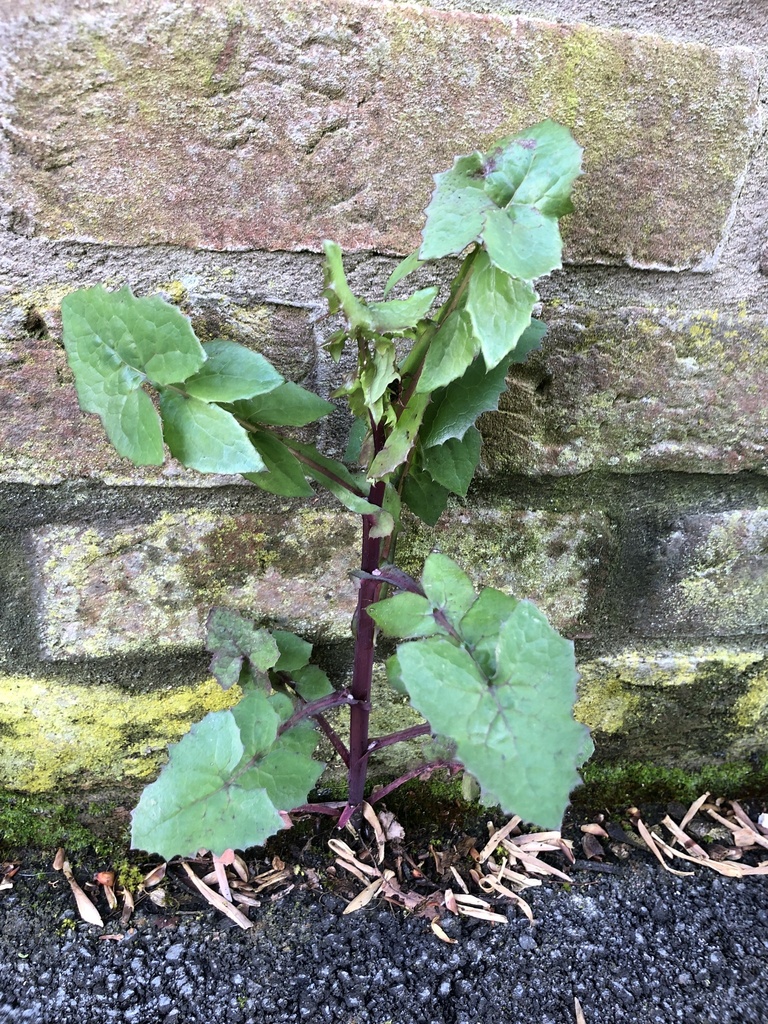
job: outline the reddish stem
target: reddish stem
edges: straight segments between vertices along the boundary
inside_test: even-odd
[[[373,792],[368,799],[369,804],[376,803],[407,782],[422,775],[441,769],[448,769],[453,775],[464,766],[459,762],[451,760],[441,760],[428,763],[415,768],[387,785]]]

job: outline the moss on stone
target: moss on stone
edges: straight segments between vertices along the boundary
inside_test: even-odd
[[[51,794],[66,786],[82,789],[121,785],[134,785],[152,780],[163,760],[168,743],[178,740],[192,724],[208,712],[232,706],[239,696],[239,690],[223,691],[215,680],[131,694],[114,685],[89,686],[27,677],[0,677],[0,714],[11,731],[5,738],[0,756],[0,787],[29,794]]]

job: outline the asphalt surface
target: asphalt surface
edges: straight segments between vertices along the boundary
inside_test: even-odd
[[[457,944],[446,944],[432,934],[427,921],[376,903],[357,913],[341,916],[346,902],[329,892],[297,892],[249,911],[256,926],[245,932],[209,909],[178,913],[136,911],[130,928],[121,931],[114,920],[102,929],[79,922],[67,885],[50,874],[20,871],[11,890],[0,893],[0,1020],[5,1024],[227,1024],[302,1022],[332,1024],[574,1024],[576,995],[587,1024],[701,1024],[764,1024],[768,1019],[768,878],[726,879],[697,868],[693,877],[679,879],[637,858],[608,874],[576,869],[570,889],[554,883],[526,892],[536,917],[533,929],[519,912],[510,907],[507,926],[445,916],[441,924]]]

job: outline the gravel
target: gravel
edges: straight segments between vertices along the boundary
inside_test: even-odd
[[[212,912],[143,914],[141,906],[120,940],[104,936],[121,931],[115,920],[102,930],[78,921],[69,892],[50,876],[16,876],[14,888],[0,895],[0,1023],[54,1024],[273,1024],[305,1021],[322,1024],[575,1024],[574,995],[579,999],[587,1024],[710,1024],[764,1024],[768,1017],[768,878],[732,880],[697,871],[693,877],[677,878],[645,863],[632,863],[609,875],[576,869],[570,889],[546,885],[529,892],[536,922],[533,928],[511,907],[507,927],[445,915],[441,925],[457,944],[449,945],[434,937],[427,922],[375,903],[360,912],[343,917],[344,901],[330,893],[298,892],[250,911],[255,927],[245,932]]]

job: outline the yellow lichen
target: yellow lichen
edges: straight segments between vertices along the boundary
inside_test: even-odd
[[[62,786],[84,788],[151,779],[157,772],[168,743],[176,741],[207,712],[228,708],[240,698],[239,688],[224,691],[214,680],[180,686],[170,686],[144,693],[130,693],[114,685],[89,686],[56,680],[0,676],[0,721],[2,725],[2,752],[0,756],[0,787],[32,793],[54,792]]]

